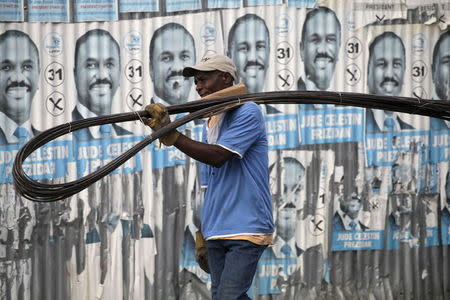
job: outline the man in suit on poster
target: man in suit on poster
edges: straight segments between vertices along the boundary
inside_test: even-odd
[[[400,96],[402,91],[406,62],[404,45],[400,37],[394,33],[389,31],[383,33],[375,38],[369,46],[369,51],[368,72],[367,76],[368,80],[367,84],[369,93],[378,95],[393,96]],[[366,133],[372,133],[389,132],[414,129],[414,127],[401,119],[399,113],[384,110],[374,109],[366,109]]]
[[[415,171],[413,164],[404,160],[410,157],[405,154],[400,153],[396,163],[392,164],[391,175],[391,193],[397,193],[395,194],[406,193],[417,193],[417,180],[414,175]]]
[[[120,49],[117,41],[113,38],[109,32],[101,29],[94,29],[87,32],[78,39],[75,46],[75,61],[74,74],[77,93],[78,97],[76,106],[72,113],[72,120],[78,120],[93,117],[107,115],[111,114],[112,102],[120,83]],[[91,127],[73,132],[78,140],[87,140],[126,135],[130,135],[132,133],[116,124]]]
[[[149,58],[150,76],[153,86],[153,95],[150,103],[158,103],[168,106],[187,102],[194,81],[192,77],[183,77],[183,68],[193,65],[196,61],[196,50],[194,37],[184,26],[178,23],[171,22],[160,27],[153,33],[149,47]],[[157,235],[165,235],[167,231],[176,226],[177,221],[172,218],[173,214],[183,206],[183,202],[178,201],[178,195],[185,193],[184,165],[178,165],[153,170],[153,177],[162,191],[159,195],[162,205],[161,222],[155,224],[155,231]],[[195,241],[195,231],[200,227],[188,226],[185,231],[183,255],[180,260],[183,265],[183,260],[192,261]],[[155,259],[157,264],[167,261],[163,252],[164,241],[157,239],[157,255]],[[159,277],[155,280],[167,280],[168,277],[176,281],[177,274],[171,272],[165,276]],[[193,124],[200,124],[201,120],[195,120]],[[196,267],[198,276],[202,271]],[[156,281],[155,286],[164,283]],[[172,181],[171,185],[163,184]]]
[[[441,230],[442,242],[445,246],[446,245],[450,244],[450,170],[448,170],[446,175],[445,182],[445,190],[444,201],[441,200],[442,206],[441,210],[440,211],[440,217],[441,223],[440,221]]]
[[[448,30],[441,35],[435,45],[433,52],[432,71],[432,78],[435,88],[435,94],[432,99],[441,100],[450,100],[450,30]],[[430,121],[431,129],[436,130],[448,130],[450,127],[450,122],[441,119],[433,118]]]
[[[39,132],[31,125],[30,117],[32,102],[35,94],[38,89],[40,69],[39,53],[36,45],[26,33],[16,30],[8,30],[0,35],[0,141],[0,145],[23,143]]]
[[[270,43],[269,33],[265,20],[255,14],[245,14],[237,19],[230,29],[228,39],[228,56],[232,59],[236,66],[239,80],[245,84],[250,94],[251,93],[263,92],[267,70],[269,65]]]
[[[364,231],[370,228],[361,221],[361,210],[363,206],[361,198],[354,192],[349,198],[341,197],[339,200],[339,208],[336,212],[333,219],[333,231]]]
[[[152,99],[152,103],[161,103],[167,106],[169,105],[180,104],[188,101],[189,95],[193,82],[192,78],[183,77],[182,72],[184,68],[194,64],[196,60],[196,52],[194,38],[185,27],[177,23],[168,23],[157,29],[154,33],[151,40],[149,49],[150,67],[150,74],[154,89],[154,94]]]
[[[274,244],[271,248],[275,257],[280,259],[285,258],[297,258],[303,251],[297,244],[295,238],[295,233],[297,222],[297,213],[301,200],[301,194],[304,188],[306,171],[302,163],[295,158],[286,156],[282,159],[281,175],[277,175],[277,164],[274,164],[271,169],[271,178],[282,178],[282,186],[278,197],[274,197],[274,204],[276,208],[276,232]],[[277,184],[275,181],[270,184]]]
[[[28,34],[18,30],[7,30],[0,35],[0,145],[23,144],[39,132],[32,125],[30,119],[33,98],[39,87],[40,62],[38,48]],[[24,200],[16,191],[13,183],[5,182],[3,177],[0,186],[0,202],[3,210],[0,216],[0,277],[3,284],[0,287],[0,295],[9,299],[26,299],[30,297],[32,264],[33,265],[31,248],[33,236],[32,232],[36,222],[34,210],[35,204]]]
[[[449,170],[446,175],[445,190],[445,201],[443,206],[450,214],[450,170]]]
[[[73,221],[74,229],[80,237],[79,245],[76,245],[77,262],[86,260],[82,254],[87,253],[83,248],[85,244],[93,244],[100,243],[100,264],[101,270],[100,283],[105,284],[107,277],[110,260],[122,259],[124,266],[124,274],[128,274],[129,270],[128,258],[127,254],[129,250],[131,238],[152,237],[153,233],[148,225],[142,224],[142,213],[135,212],[143,207],[141,185],[142,171],[118,174],[111,174],[88,188],[88,199],[80,201],[79,205],[89,204],[89,212],[85,219],[85,224],[77,224],[77,220]],[[108,31],[101,29],[94,29],[88,31],[77,39],[75,47],[75,61],[74,74],[78,100],[75,108],[72,112],[73,121],[87,118],[112,114],[112,102],[120,84],[121,63],[120,58],[120,46]],[[99,126],[94,126],[74,132],[75,142],[86,142],[99,140],[106,145],[113,139],[133,134],[130,131],[116,124],[107,124]],[[118,258],[109,253],[110,243],[119,243],[123,246],[122,251],[123,258]],[[86,159],[84,167],[82,162],[78,161],[79,172],[83,174],[88,170],[87,166],[90,162]],[[78,273],[83,270],[84,266],[77,266]],[[124,282],[125,289],[129,288],[129,282]],[[84,227],[87,223],[88,230],[84,235]],[[103,160],[99,155],[98,159]]]
[[[302,163],[294,157],[287,156],[282,158],[278,163],[274,163],[270,169],[270,174],[274,206],[276,208],[275,223],[276,229],[274,242],[272,246],[267,248],[262,257],[263,264],[270,265],[274,268],[276,264],[278,272],[276,276],[271,279],[270,288],[280,293],[277,299],[286,295],[289,291],[289,286],[298,279],[300,270],[297,267],[297,258],[305,252],[297,243],[296,239],[297,219],[297,215],[301,199],[301,195],[304,188],[305,180],[306,170]],[[280,191],[274,188],[280,184]]]
[[[255,14],[245,14],[237,19],[230,29],[228,37],[228,56],[232,59],[236,66],[239,80],[245,84],[250,94],[264,91],[266,75],[269,66],[270,44],[270,38],[268,29],[265,20]],[[267,114],[277,113],[281,111],[270,105],[265,105]]]
[[[297,90],[302,91],[325,91],[330,89],[332,79],[338,58],[341,42],[341,25],[334,11],[326,7],[317,7],[307,13],[302,29],[302,33],[300,45],[300,52],[301,58],[304,64],[304,78],[300,77],[297,83]],[[324,106],[315,104],[313,107],[307,106],[307,108],[320,108]]]

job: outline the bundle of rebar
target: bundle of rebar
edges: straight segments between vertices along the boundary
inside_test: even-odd
[[[189,113],[146,137],[133,147],[94,172],[70,182],[55,184],[44,183],[34,180],[25,173],[22,165],[29,155],[45,144],[57,138],[83,128],[93,126],[139,120],[150,115],[145,111],[131,112],[91,118],[66,123],[44,131],[33,138],[22,147],[16,155],[12,173],[17,192],[29,200],[40,202],[51,202],[65,199],[81,191],[110,173],[151,143],[165,134],[193,120],[205,117],[232,109],[247,102],[254,102],[258,104],[331,104],[394,111],[412,114],[416,114],[450,121],[450,100],[429,100],[406,97],[397,97],[345,92],[307,91],[288,91],[286,92],[275,92],[257,93],[195,101],[167,107],[169,114]]]

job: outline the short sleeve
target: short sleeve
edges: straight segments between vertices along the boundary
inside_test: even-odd
[[[232,152],[237,154],[242,158],[245,153],[260,136],[265,127],[261,110],[257,104],[251,102],[245,104],[234,111],[228,114],[226,119],[222,125],[219,137],[216,144],[221,146]]]

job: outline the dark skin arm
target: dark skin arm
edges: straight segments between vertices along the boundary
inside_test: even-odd
[[[201,162],[212,166],[218,168],[222,166],[225,162],[233,156],[233,153],[217,145],[208,144],[200,142],[191,139],[181,134],[180,135],[174,145],[176,147],[181,151],[190,157]]]

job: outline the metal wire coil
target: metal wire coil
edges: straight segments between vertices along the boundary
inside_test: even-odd
[[[83,128],[100,125],[138,120],[144,117],[150,117],[146,111],[142,111],[90,118],[66,123],[44,131],[25,144],[18,152],[15,158],[12,173],[17,192],[29,200],[40,202],[52,202],[65,199],[81,191],[102,178],[124,163],[138,152],[161,136],[193,120],[234,108],[247,102],[254,102],[258,104],[332,104],[394,111],[438,118],[450,121],[450,100],[428,100],[406,97],[395,97],[343,92],[303,91],[294,91],[292,92],[273,92],[246,94],[241,96],[236,96],[195,101],[167,107],[169,114],[189,113],[148,136],[133,147],[94,172],[73,181],[59,184],[48,184],[39,182],[26,175],[23,169],[22,164],[31,153],[47,143],[61,136]]]

